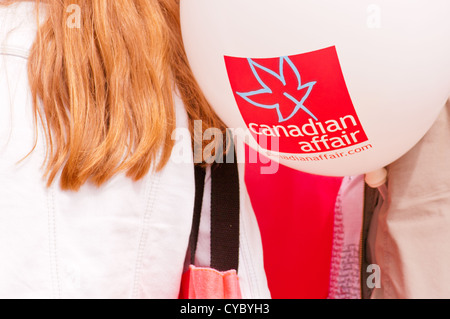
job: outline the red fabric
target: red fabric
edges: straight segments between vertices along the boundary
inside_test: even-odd
[[[232,270],[225,272],[220,272],[214,269],[197,267],[191,265],[188,271],[183,275],[180,295],[180,299],[242,299],[238,277],[236,271]]]
[[[259,163],[246,163],[246,183],[251,201],[260,227],[263,243],[265,266],[270,290],[273,298],[326,298],[328,294],[329,284],[333,231],[334,207],[339,189],[342,182],[342,178],[316,176],[300,172],[280,165],[277,174],[265,175],[260,174],[260,168],[271,164]]]

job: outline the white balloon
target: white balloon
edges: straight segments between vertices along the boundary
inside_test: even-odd
[[[187,54],[195,76],[211,105],[229,127],[244,129],[251,134],[250,145],[263,147],[263,153],[289,167],[314,174],[339,176],[363,174],[385,166],[402,156],[420,140],[431,126],[450,95],[450,0],[185,0],[180,2],[183,37]],[[264,144],[266,137],[272,137],[278,143]]]

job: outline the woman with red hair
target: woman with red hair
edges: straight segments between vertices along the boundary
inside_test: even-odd
[[[194,203],[194,170],[191,138],[174,141],[172,133],[179,128],[193,133],[195,120],[202,120],[201,133],[211,127],[225,131],[223,123],[217,118],[199,89],[189,68],[182,44],[178,13],[180,4],[175,0],[72,1],[67,0],[27,1],[4,1],[0,2],[0,221],[0,298],[178,298],[191,227]],[[257,224],[244,190],[241,197],[240,283],[243,297],[269,297],[262,259],[262,250]],[[183,161],[175,160],[175,148],[189,151]],[[212,141],[193,141],[204,148]],[[209,234],[199,236],[199,257],[203,246],[201,239]]]

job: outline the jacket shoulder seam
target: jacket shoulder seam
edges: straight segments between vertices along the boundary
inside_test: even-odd
[[[18,48],[1,46],[0,44],[0,55],[11,56],[21,58],[27,60],[28,60],[29,56],[29,51],[24,49]]]

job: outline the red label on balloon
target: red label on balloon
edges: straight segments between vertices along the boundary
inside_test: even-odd
[[[225,56],[225,61],[231,86],[238,106],[245,122],[252,134],[262,147],[269,150],[296,154],[329,152],[366,142],[368,139],[356,113],[345,82],[335,47],[330,47],[322,50],[297,55],[272,58],[241,58]]]

